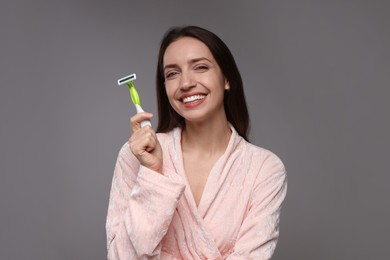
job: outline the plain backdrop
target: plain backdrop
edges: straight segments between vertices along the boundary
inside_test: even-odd
[[[390,1],[167,1],[1,0],[0,5],[0,122],[1,126],[0,147],[0,259],[106,259],[105,220],[114,165],[119,149],[129,136],[129,119],[135,112],[126,87],[117,87],[116,79],[131,73],[137,73],[136,85],[145,109],[157,114],[154,84],[156,60],[160,40],[167,29],[175,25],[198,25],[213,31],[223,39],[230,48],[242,73],[251,119],[251,142],[271,150],[281,157],[288,171],[288,193],[282,212],[279,242],[273,259],[331,260],[336,259],[385,259],[389,256],[390,210],[389,196],[390,70]]]

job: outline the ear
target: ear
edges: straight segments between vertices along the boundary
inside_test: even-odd
[[[230,90],[230,86],[229,81],[228,82],[225,78],[225,85],[224,86],[225,90]]]

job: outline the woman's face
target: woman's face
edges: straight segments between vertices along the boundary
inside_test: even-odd
[[[214,120],[220,117],[226,118],[223,102],[224,95],[224,91],[229,89],[229,84],[225,79],[218,64],[209,49],[203,42],[191,37],[183,37],[171,43],[166,50],[163,59],[163,65],[165,81],[165,86],[168,98],[171,105],[175,110],[179,114],[188,121],[193,122],[203,122],[207,120]]]

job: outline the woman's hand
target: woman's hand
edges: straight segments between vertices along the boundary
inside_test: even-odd
[[[163,164],[162,157],[162,151],[161,146],[157,138],[155,131],[149,126],[145,126],[141,128],[140,123],[145,120],[150,120],[153,115],[149,113],[143,112],[144,113],[139,113],[133,116],[130,121],[130,125],[132,132],[132,134],[128,142],[132,152],[142,165],[148,168],[157,172],[162,173],[162,168]]]

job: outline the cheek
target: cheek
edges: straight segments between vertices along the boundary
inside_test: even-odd
[[[170,101],[173,96],[173,92],[171,88],[165,87],[165,90],[168,98]]]
[[[173,88],[166,87],[165,89],[168,99],[168,100],[170,104],[174,109],[175,106],[175,101],[176,101],[174,97],[175,97],[175,92]]]
[[[175,90],[172,88],[167,88],[166,86],[165,90],[167,95],[170,108],[177,112],[180,116],[180,112],[178,108],[179,107],[178,102],[174,97],[175,95]]]

